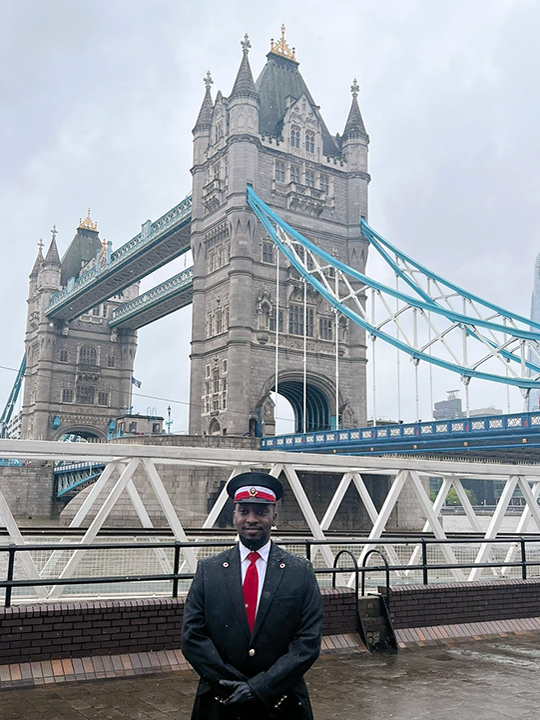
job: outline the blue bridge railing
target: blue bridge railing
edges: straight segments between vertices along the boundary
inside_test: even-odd
[[[483,438],[488,440],[501,441],[521,435],[537,434],[540,443],[540,412],[534,412],[505,415],[475,417],[349,429],[320,431],[303,434],[292,434],[262,438],[260,446],[261,450],[281,450],[305,452],[312,452],[317,450],[360,453],[391,452],[395,450],[420,450],[428,446],[436,449],[439,443],[444,450],[444,440],[451,438],[463,440],[461,446],[467,448],[469,438]]]

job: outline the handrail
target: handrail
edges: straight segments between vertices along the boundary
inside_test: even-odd
[[[390,574],[389,565],[387,559],[383,553],[375,548],[368,551],[363,558],[362,563],[362,569],[366,568],[366,563],[368,558],[373,554],[378,554],[383,560],[386,571],[386,594],[385,601],[387,605],[388,610],[390,610]],[[363,598],[365,594],[365,579],[366,571],[362,572],[361,589],[361,594]]]
[[[195,573],[179,573],[180,551],[184,548],[229,548],[236,543],[232,540],[190,542],[170,540],[158,543],[148,542],[61,543],[14,544],[0,546],[0,552],[8,553],[7,578],[0,580],[0,589],[5,588],[4,607],[10,607],[13,587],[37,587],[41,586],[101,584],[124,582],[163,581],[172,582],[173,597],[178,597],[178,581],[192,579]],[[15,580],[14,573],[16,554],[20,552],[84,550],[161,549],[174,549],[174,571],[169,573],[123,576],[111,576],[25,579]],[[525,537],[524,536],[487,539],[483,537],[446,539],[428,538],[407,539],[399,538],[344,540],[347,545],[384,545],[388,544],[421,545],[427,548],[428,544],[440,545],[449,543],[460,544],[502,543],[519,545],[521,549],[521,560],[513,562],[453,563],[428,563],[425,552],[423,563],[399,565],[390,565],[382,552],[374,548],[367,552],[360,567],[351,550],[344,548],[337,553],[332,567],[314,568],[315,575],[332,575],[332,587],[335,587],[335,577],[344,572],[344,568],[337,568],[337,562],[344,553],[353,558],[355,581],[355,591],[358,598],[359,573],[361,576],[361,593],[365,593],[365,575],[369,572],[386,572],[387,608],[390,603],[390,571],[421,570],[426,581],[428,570],[440,570],[486,568],[508,568],[517,567],[522,569],[522,579],[527,580],[527,568],[540,567],[540,561],[527,559],[526,543],[540,545],[540,536]],[[308,538],[279,541],[280,546],[304,546],[306,558],[311,558],[313,546],[326,545],[340,545],[340,540],[321,540]],[[366,567],[366,560],[375,553],[382,557],[383,565]]]

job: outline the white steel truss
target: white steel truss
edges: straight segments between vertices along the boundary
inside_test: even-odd
[[[134,471],[143,469],[176,540],[188,543],[188,538],[156,467],[162,465],[223,467],[225,479],[252,468],[262,469],[281,479],[294,496],[309,530],[307,536],[324,542],[349,487],[355,488],[373,526],[359,556],[360,562],[387,530],[389,518],[404,490],[409,488],[416,499],[416,507],[425,517],[424,532],[430,531],[436,539],[447,540],[440,516],[441,507],[449,489],[454,486],[472,530],[479,535],[481,526],[459,478],[470,477],[506,482],[501,498],[487,530],[480,539],[476,563],[490,562],[493,540],[498,537],[503,519],[515,489],[520,488],[525,504],[515,532],[524,532],[532,519],[540,534],[540,466],[517,465],[447,460],[429,460],[412,457],[398,458],[276,452],[267,452],[226,449],[140,446],[117,444],[87,444],[9,440],[0,440],[0,457],[36,460],[65,461],[99,461],[106,465],[103,474],[89,490],[70,526],[81,528],[92,509],[97,512],[79,542],[82,548],[72,553],[66,564],[59,563],[63,551],[60,545],[52,554],[39,573],[30,553],[21,552],[22,567],[27,579],[51,578],[51,589],[35,588],[40,599],[53,601],[60,597],[65,586],[54,584],[54,578],[72,578],[87,549],[83,547],[94,541],[116,503],[124,492],[129,496],[143,527],[150,528],[152,524],[143,500],[133,481]],[[300,476],[302,472],[341,473],[341,478],[320,521],[317,516]],[[364,481],[366,474],[384,475],[391,479],[386,498],[378,511]],[[25,541],[4,497],[0,494],[0,522],[7,528],[11,542],[24,546]],[[228,499],[224,487],[202,526],[209,530],[214,526]],[[193,540],[184,551],[184,570],[194,572],[197,561],[197,541]],[[335,556],[331,546],[325,544],[314,548],[313,560],[319,554],[325,567],[332,567]],[[425,488],[427,477],[442,476],[443,483],[436,499],[432,503]],[[474,567],[466,576],[461,568],[452,568],[455,580],[475,580],[481,578],[483,567]],[[459,565],[452,544],[445,543],[438,546],[446,564]],[[386,545],[385,550],[391,565],[404,565],[392,545]],[[165,574],[171,572],[170,563],[160,548],[154,549]],[[516,542],[511,537],[506,559],[509,563],[515,558]],[[415,546],[408,561],[411,566],[419,563],[419,548]],[[107,489],[105,501],[98,500]],[[54,575],[55,568],[60,564],[62,569]],[[396,547],[404,542],[396,538]]]

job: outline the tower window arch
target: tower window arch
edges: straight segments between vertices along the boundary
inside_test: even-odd
[[[80,364],[91,365],[97,365],[97,350],[94,346],[88,345],[84,345],[80,348],[79,355],[79,360]]]
[[[301,132],[300,127],[294,124],[291,128],[291,147],[300,149],[300,144]]]
[[[305,136],[305,150],[309,153],[315,153],[315,133],[312,131],[306,131]]]

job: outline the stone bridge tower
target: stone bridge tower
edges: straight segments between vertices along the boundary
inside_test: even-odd
[[[281,40],[272,44],[266,63],[255,83],[248,58],[250,43],[247,35],[241,43],[243,55],[232,92],[225,98],[220,91],[212,102],[210,73],[205,80],[206,92],[194,129],[192,240],[194,271],[190,433],[200,434],[272,434],[275,428],[274,409],[270,394],[275,388],[275,326],[280,325],[278,391],[290,401],[295,411],[297,430],[303,429],[303,347],[304,321],[303,288],[300,278],[282,257],[280,261],[279,317],[276,317],[276,250],[246,202],[246,185],[251,182],[256,193],[294,228],[346,263],[364,272],[368,247],[360,232],[360,218],[367,215],[367,154],[369,141],[358,105],[356,79],[352,86],[352,102],[342,135],[331,135],[299,70],[294,49],[288,48],[283,27]],[[340,320],[336,328],[333,310],[315,293],[307,293],[307,430],[335,428],[337,414],[341,427],[358,426],[365,422],[365,339],[360,327]],[[339,338],[340,407],[335,402],[335,332]]]
[[[53,237],[45,257],[40,249],[30,276],[25,347],[27,362],[21,418],[21,437],[27,439],[56,440],[65,435],[79,435],[85,438],[106,440],[110,422],[131,405],[131,381],[137,343],[135,331],[111,330],[108,325],[111,309],[138,295],[138,286],[133,286],[71,322],[49,318],[44,314],[52,295],[66,285],[70,279],[89,269],[109,251],[106,242],[101,243],[96,224],[87,216],[81,220],[78,229],[64,256],[60,259],[56,241],[56,229],[52,230]]]

